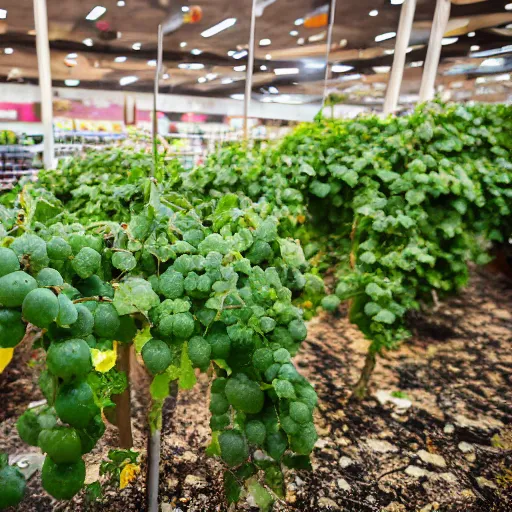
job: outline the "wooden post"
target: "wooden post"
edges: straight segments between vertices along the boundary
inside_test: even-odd
[[[384,106],[384,114],[388,115],[394,113],[397,108],[406,59],[407,51],[409,45],[416,6],[416,0],[406,0],[402,6],[395,48],[393,63],[388,84]]]
[[[117,348],[118,353],[117,358],[117,370],[126,373],[127,381],[127,389],[120,395],[113,398],[116,404],[116,421],[118,428],[119,442],[119,446],[124,449],[131,449],[133,446],[133,440],[131,424],[131,409],[130,386],[130,360],[131,344],[119,342]]]
[[[432,100],[435,94],[435,84],[442,48],[442,40],[446,31],[451,9],[451,0],[437,0],[437,3],[430,37],[428,50],[424,67],[419,97],[420,103]]]
[[[256,19],[256,6],[257,0],[253,0],[252,4],[251,21],[250,36],[248,52],[248,57],[246,73],[246,78],[244,102],[244,140],[248,141],[249,135],[249,129],[248,122],[249,110],[251,99],[254,64],[255,29]]]
[[[153,176],[157,175],[158,154],[157,156],[158,149],[157,147],[158,131],[158,123],[157,112],[159,89],[159,81],[161,76],[163,53],[163,34],[162,25],[158,25],[158,39],[157,58],[155,74],[153,105],[153,134],[153,151],[154,163]]]
[[[327,83],[329,78],[330,72],[329,58],[332,42],[332,36],[335,17],[336,7],[336,0],[332,0],[330,8],[330,18],[328,30],[327,42],[326,55],[325,74],[323,95],[322,106],[323,110],[327,96]],[[334,113],[334,109],[332,107],[332,114]],[[334,115],[331,116],[334,117]]]
[[[36,42],[39,77],[39,82],[41,93],[41,108],[43,127],[43,134],[44,138],[43,143],[44,151],[43,155],[44,167],[49,170],[54,167],[55,160],[54,143],[53,119],[52,81],[51,77],[50,54],[48,35],[48,28],[47,7],[46,0],[34,0],[34,14],[36,34]]]

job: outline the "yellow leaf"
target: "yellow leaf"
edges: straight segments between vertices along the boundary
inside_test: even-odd
[[[14,350],[13,348],[0,348],[0,375],[11,361],[13,356]]]
[[[136,479],[138,473],[140,473],[140,465],[130,464],[125,465],[120,474],[120,489],[122,490],[133,481]]]
[[[114,346],[113,350],[107,350],[101,351],[97,349],[91,348],[91,354],[93,365],[96,371],[103,373],[107,372],[112,369],[115,365],[117,357],[117,342],[114,342]]]

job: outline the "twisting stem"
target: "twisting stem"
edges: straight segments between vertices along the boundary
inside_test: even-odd
[[[365,399],[368,393],[369,382],[376,364],[376,353],[371,346],[366,356],[365,363],[360,376],[359,380],[355,386],[352,395],[350,399],[359,401]]]

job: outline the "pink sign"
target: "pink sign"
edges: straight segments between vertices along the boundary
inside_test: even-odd
[[[9,122],[40,122],[41,120],[38,113],[37,114],[36,104],[32,103],[22,103],[0,102],[0,121]]]

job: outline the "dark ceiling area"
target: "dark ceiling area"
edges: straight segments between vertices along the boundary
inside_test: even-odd
[[[57,86],[76,86],[101,89],[151,91],[155,73],[157,26],[163,24],[166,34],[164,40],[164,74],[160,83],[162,92],[219,97],[238,97],[244,93],[252,0],[60,0],[47,0],[53,84]],[[328,0],[257,0],[255,64],[253,95],[263,101],[286,95],[282,102],[299,103],[317,100],[323,93],[329,4]],[[504,76],[512,67],[512,0],[453,0],[451,16],[443,47],[438,82],[441,90],[453,92],[453,99],[495,99],[497,94],[502,102],[508,99],[510,80]],[[400,0],[338,0],[329,61],[333,65],[328,89],[346,95],[348,103],[378,105],[382,102],[393,58],[393,51],[401,8]],[[0,81],[37,83],[38,75],[32,0],[3,0],[0,9]],[[418,0],[402,90],[403,95],[414,95],[418,91],[436,1]]]

